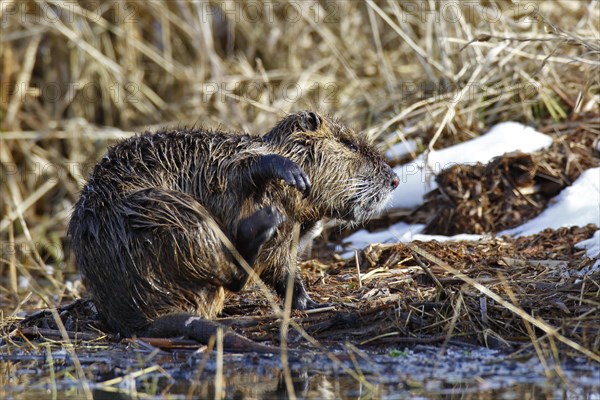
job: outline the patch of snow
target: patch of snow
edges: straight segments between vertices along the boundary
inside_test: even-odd
[[[384,153],[385,158],[389,160],[398,160],[402,158],[412,152],[415,152],[417,149],[417,143],[413,139],[408,141],[403,141],[392,146]]]
[[[18,285],[20,289],[28,289],[30,285],[29,278],[25,276],[19,276],[18,281]]]
[[[593,236],[589,239],[580,242],[575,245],[576,248],[582,249],[586,249],[587,256],[591,259],[598,258],[600,255],[600,230],[597,230]]]
[[[433,235],[422,234],[425,225],[421,224],[407,224],[403,222],[399,222],[386,230],[372,233],[364,229],[356,232],[344,239],[345,251],[342,255],[343,258],[351,258],[354,254],[354,250],[361,250],[369,245],[379,243],[396,243],[400,242],[404,243],[414,241],[412,240],[426,241],[435,240],[439,241],[458,240],[478,240],[482,238],[482,235],[466,234],[461,234],[453,236]]]
[[[398,188],[394,191],[392,199],[387,208],[413,208],[423,204],[423,197],[427,192],[436,188],[434,176],[445,169],[457,164],[473,164],[478,162],[486,163],[496,156],[515,151],[530,153],[551,146],[552,138],[529,127],[515,122],[505,122],[495,126],[487,133],[477,138],[468,141],[442,150],[430,152],[426,160],[422,154],[410,163],[399,166],[394,169],[400,180]]]
[[[481,239],[485,237],[485,235],[473,234],[461,233],[463,234],[458,234],[451,236],[438,235],[420,234],[413,235],[411,240],[426,241],[432,241],[434,240],[439,242],[450,241],[476,241]]]
[[[561,227],[576,226],[584,226],[591,223],[600,226],[600,168],[595,168],[584,171],[576,181],[570,186],[562,190],[555,198],[551,200],[551,204],[540,214],[535,218],[519,226],[499,233],[499,235],[525,236],[535,234],[547,228],[557,229]]]
[[[597,230],[593,236],[589,239],[580,242],[575,245],[576,248],[583,249],[587,249],[586,254],[588,258],[592,259],[596,259],[593,265],[588,266],[579,271],[579,276],[583,276],[585,275],[592,274],[600,270],[600,230]]]
[[[418,234],[422,232],[425,226],[422,224],[408,224],[403,222],[399,222],[380,232],[370,232],[365,229],[360,230],[356,232],[344,239],[344,244],[346,244],[349,251],[360,250],[371,244],[378,243],[396,243],[405,239],[404,241],[410,240],[414,234]]]

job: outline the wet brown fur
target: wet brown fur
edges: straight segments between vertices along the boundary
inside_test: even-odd
[[[209,222],[213,220],[234,244],[239,222],[264,207],[273,206],[284,219],[271,238],[264,243],[252,266],[262,279],[282,294],[291,267],[296,261],[291,248],[294,229],[299,225],[305,232],[325,217],[353,222],[363,222],[380,209],[397,183],[396,176],[367,141],[332,118],[319,117],[319,126],[313,131],[306,131],[307,111],[287,116],[263,137],[195,129],[181,129],[142,134],[125,140],[111,148],[95,168],[75,208],[69,226],[75,256],[85,282],[101,314],[110,328],[124,335],[140,334],[157,318],[168,314],[189,313],[209,319],[217,316],[222,309],[225,296],[224,288],[239,290],[235,283],[243,273]],[[298,163],[310,178],[311,188],[308,197],[279,179],[264,183],[254,181],[250,173],[257,158],[267,154],[278,154]],[[298,274],[295,281],[304,289]]]

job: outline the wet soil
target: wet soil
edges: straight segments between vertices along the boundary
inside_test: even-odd
[[[339,398],[443,398],[447,399],[514,398],[592,398],[600,393],[600,368],[580,358],[545,366],[533,354],[510,355],[490,349],[449,346],[442,354],[439,347],[419,345],[409,349],[396,348],[384,351],[360,351],[350,345],[331,354],[339,360],[333,361],[329,355],[310,353],[289,361],[294,394],[301,398],[316,399]],[[91,343],[77,345],[78,358],[87,378],[87,383],[95,399],[128,398],[132,395],[147,398],[191,398],[214,398],[218,390],[225,398],[248,399],[288,398],[288,392],[280,356],[223,354],[221,375],[216,354],[187,350],[164,351],[136,342],[128,344],[95,345]],[[86,397],[72,360],[66,351],[54,344],[36,351],[4,356],[0,364],[0,370],[9,377],[0,393],[6,399],[53,398],[77,399]],[[216,383],[218,376],[222,376],[221,384]]]

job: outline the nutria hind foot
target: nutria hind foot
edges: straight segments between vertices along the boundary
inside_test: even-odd
[[[253,264],[260,249],[263,244],[273,237],[276,230],[284,221],[283,216],[272,206],[267,206],[257,211],[249,217],[244,219],[239,223],[237,232],[236,245],[238,251],[250,266]]]
[[[144,331],[139,335],[149,337],[174,337],[183,336],[207,345],[211,337],[216,335],[219,328],[223,328],[223,349],[227,352],[252,352],[266,354],[281,354],[281,349],[277,347],[265,345],[255,342],[235,332],[230,328],[188,313],[178,313],[165,315],[158,318]],[[288,350],[289,355],[299,356],[302,354],[294,350]]]
[[[292,295],[292,309],[303,311],[327,307],[336,305],[332,303],[319,303],[311,299],[307,291],[299,274],[294,280],[294,283]],[[284,300],[287,293],[287,279],[283,280],[283,279],[275,283],[275,288],[280,297]]]
[[[307,295],[293,299],[292,304],[292,309],[303,311],[312,310],[322,308],[335,306],[335,303],[328,303],[330,302],[320,303],[313,300]]]
[[[307,297],[302,301],[292,305],[292,308],[300,311],[313,310],[322,308],[331,307],[335,306],[335,303],[326,302],[322,303],[317,302],[313,300],[309,297]]]

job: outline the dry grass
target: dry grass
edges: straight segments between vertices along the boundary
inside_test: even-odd
[[[65,223],[87,173],[109,144],[137,130],[158,125],[196,124],[262,133],[287,111],[313,107],[339,116],[374,138],[384,148],[401,140],[416,139],[421,149],[439,147],[476,136],[498,121],[515,120],[539,127],[579,120],[597,112],[600,101],[600,41],[599,2],[586,1],[521,2],[491,1],[480,7],[470,3],[459,10],[456,2],[297,2],[265,3],[153,1],[67,3],[43,1],[2,2],[0,114],[0,204],[1,214],[0,300],[4,319],[27,309],[58,304],[81,294],[74,265],[68,258]]]

